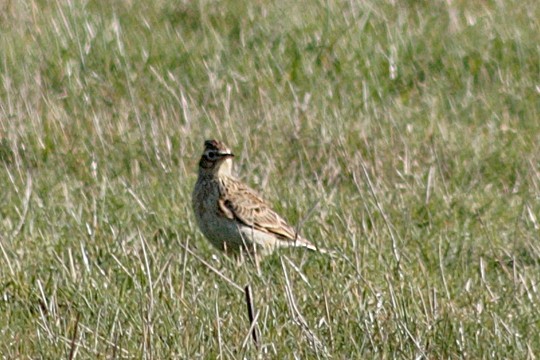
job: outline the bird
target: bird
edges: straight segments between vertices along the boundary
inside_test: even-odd
[[[303,237],[282,217],[254,190],[236,178],[232,173],[232,161],[234,154],[224,143],[216,140],[205,140],[204,149],[198,165],[198,177],[192,193],[192,205],[196,220],[200,230],[213,246],[230,256],[236,258],[243,258],[244,254],[256,261],[272,253],[276,248],[285,247],[301,247],[316,251],[325,252]]]

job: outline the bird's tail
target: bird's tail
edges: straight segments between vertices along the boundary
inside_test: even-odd
[[[294,246],[297,247],[301,247],[306,248],[310,250],[319,252],[323,254],[336,255],[335,251],[330,250],[316,246],[308,240],[300,236],[297,236],[297,238],[294,242]]]

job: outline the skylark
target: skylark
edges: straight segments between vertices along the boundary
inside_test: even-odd
[[[204,151],[199,163],[198,177],[192,196],[192,204],[198,225],[202,232],[214,246],[228,254],[237,257],[245,252],[256,260],[273,252],[276,247],[302,247],[314,250],[323,251],[301,236],[253,190],[238,180],[231,174],[233,153],[221,142],[214,140],[207,140],[204,144]]]

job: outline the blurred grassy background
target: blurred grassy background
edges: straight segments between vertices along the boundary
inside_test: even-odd
[[[0,351],[4,358],[255,358],[260,354],[267,358],[534,358],[540,352],[539,317],[540,245],[540,4],[536,1],[280,1],[45,1],[1,1],[0,7]],[[285,250],[265,261],[259,274],[248,263],[239,268],[215,252],[196,229],[189,200],[204,139],[221,138],[238,154],[236,168],[240,177],[264,193],[266,198],[312,241],[341,254],[336,258],[298,250]],[[252,284],[262,347],[257,350],[250,341],[243,294],[232,284]]]

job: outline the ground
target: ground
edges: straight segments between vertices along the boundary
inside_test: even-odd
[[[129,358],[228,359],[247,358],[470,359],[493,358],[534,359],[540,352],[539,314],[540,248],[540,3],[536,1],[280,1],[33,1],[0,3],[0,353],[5,358]],[[204,139],[222,139],[234,150],[238,176],[256,189],[313,243],[336,252],[336,256],[286,248],[256,266],[247,262],[241,265],[217,253],[197,229],[191,209],[191,194]],[[252,341],[243,287],[251,285],[259,348]]]

